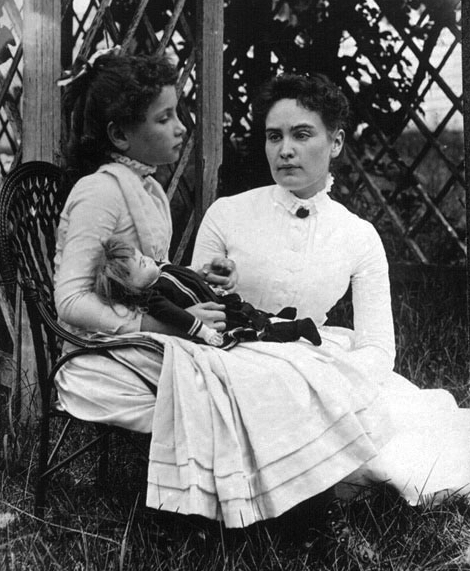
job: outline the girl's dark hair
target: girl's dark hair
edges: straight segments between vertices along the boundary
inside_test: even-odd
[[[262,87],[258,96],[253,103],[253,118],[264,127],[268,113],[276,102],[282,99],[294,99],[305,108],[318,113],[329,131],[334,132],[337,128],[346,128],[349,111],[349,102],[338,86],[323,74],[301,75],[286,73],[273,78]]]
[[[149,106],[161,92],[164,86],[176,84],[178,72],[166,57],[118,55],[109,53],[98,57],[92,66],[86,64],[86,72],[67,85],[64,95],[64,106],[69,137],[66,154],[67,169],[81,176],[94,172],[99,166],[107,161],[110,153],[115,150],[108,137],[107,126],[111,121],[122,127],[128,127],[143,122]],[[84,66],[83,60],[77,60],[71,75],[77,75],[77,71]]]
[[[126,306],[133,310],[145,301],[145,294],[140,289],[133,287],[129,280],[130,276],[130,270],[128,265],[129,259],[133,258],[136,252],[135,248],[127,243],[114,237],[111,237],[102,243],[103,248],[95,267],[95,280],[93,290],[105,304],[112,306],[118,303]]]

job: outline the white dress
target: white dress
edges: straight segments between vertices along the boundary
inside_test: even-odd
[[[340,368],[346,364],[373,381],[385,410],[384,422],[388,423],[392,436],[375,456],[343,479],[342,493],[347,494],[372,481],[388,481],[413,505],[439,492],[469,492],[470,474],[470,410],[458,408],[451,394],[441,389],[422,390],[392,371],[394,360],[394,338],[390,299],[387,261],[380,238],[371,224],[357,217],[328,196],[328,188],[307,200],[301,200],[276,184],[217,200],[206,213],[197,237],[192,265],[197,268],[217,255],[227,256],[236,262],[239,275],[239,294],[256,306],[275,313],[285,306],[296,306],[300,317],[311,316],[320,328],[323,343],[319,350],[330,357]],[[352,283],[354,318],[354,331],[325,327],[326,315]],[[311,215],[300,219],[294,215],[300,205],[308,207]],[[347,375],[347,367],[340,369]]]
[[[55,301],[59,317],[66,328],[78,335],[85,336],[98,332],[110,334],[136,332],[140,330],[142,315],[119,305],[113,308],[102,303],[92,291],[95,264],[102,250],[101,241],[114,235],[143,251],[142,229],[154,226],[153,238],[156,249],[153,253],[161,259],[167,259],[172,230],[169,204],[162,187],[151,177],[147,176],[152,169],[135,161],[127,160],[125,164],[111,163],[102,167],[95,173],[79,180],[72,190],[62,211],[58,231],[55,264]],[[151,432],[155,396],[132,370],[104,356],[95,355],[73,358],[56,375],[59,403],[68,412],[81,419],[115,425],[141,432]],[[158,384],[161,362],[156,356],[142,355],[139,360],[148,361],[152,371],[148,379],[154,386]],[[137,213],[133,212],[135,205],[140,206]]]

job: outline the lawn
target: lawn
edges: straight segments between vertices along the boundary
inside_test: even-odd
[[[325,553],[323,540],[309,528],[315,524],[313,507],[307,504],[277,521],[235,532],[201,519],[176,516],[149,510],[144,507],[145,467],[126,446],[115,444],[108,483],[103,491],[96,488],[94,480],[95,467],[91,459],[62,474],[54,480],[45,519],[36,519],[32,513],[35,443],[31,430],[23,429],[18,436],[17,457],[7,465],[3,464],[0,485],[0,571],[52,570],[89,571],[125,570],[140,571],[207,571],[280,570],[285,571],[360,570],[368,567],[356,557],[357,547],[366,542],[373,546],[380,559],[374,569],[402,571],[438,571],[470,569],[470,503],[465,499],[452,498],[443,505],[424,508],[412,508],[385,486],[373,487],[367,497],[351,501],[346,508],[353,532],[350,547],[345,555],[332,552]],[[451,391],[462,406],[469,406],[465,299],[461,289],[454,284],[427,281],[418,285],[394,288],[394,309],[398,352],[396,369],[423,388],[443,387]],[[336,320],[348,320],[350,312],[347,303],[336,312]]]

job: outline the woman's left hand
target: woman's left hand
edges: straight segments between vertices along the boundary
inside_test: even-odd
[[[238,281],[238,274],[236,268],[235,262],[229,259],[221,257],[213,259],[211,263],[205,264],[202,269],[198,272],[203,278],[207,282],[212,285],[223,289],[228,293],[234,292]]]

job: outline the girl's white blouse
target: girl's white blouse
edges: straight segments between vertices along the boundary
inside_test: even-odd
[[[135,223],[116,178],[106,172],[98,171],[79,180],[72,190],[61,214],[56,243],[55,272],[54,278],[56,307],[60,319],[68,329],[79,335],[99,331],[107,333],[126,333],[140,330],[142,315],[118,304],[113,307],[104,304],[93,291],[95,268],[102,251],[102,242],[113,235],[137,248],[141,248]],[[134,174],[135,185],[144,189],[141,200],[143,200],[142,215],[150,221],[160,223],[161,227],[166,228],[166,208],[162,207],[161,196],[165,197],[158,182],[151,177],[143,177],[133,165],[129,164],[129,172]],[[171,229],[169,229],[165,244],[169,244],[171,236]]]
[[[393,367],[395,353],[387,259],[379,235],[370,223],[361,219],[328,196],[326,189],[307,201],[298,199],[295,195],[277,185],[271,185],[217,200],[207,211],[197,237],[192,265],[197,268],[221,255],[234,260],[239,274],[238,291],[242,297],[257,307],[275,313],[287,306],[297,307],[299,317],[311,317],[319,327],[326,322],[328,312],[352,285],[354,320],[354,351],[363,363],[380,361],[389,368]],[[298,208],[306,203],[311,213],[307,218],[298,218],[295,214]]]

